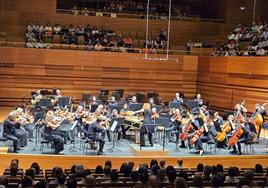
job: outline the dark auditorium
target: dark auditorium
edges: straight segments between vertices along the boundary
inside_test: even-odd
[[[0,188],[195,188],[268,188],[268,0],[0,0]]]

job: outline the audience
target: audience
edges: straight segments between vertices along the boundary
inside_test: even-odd
[[[219,48],[217,48],[213,51],[212,55],[215,56],[262,56],[267,55],[268,45],[268,24],[264,22],[264,24],[260,22],[258,25],[254,23],[251,25],[239,25],[228,35],[226,40],[224,44]],[[249,43],[249,44],[246,49],[240,49],[240,43],[242,42],[245,41]]]
[[[228,169],[224,169],[223,165],[219,164],[215,166],[204,165],[200,163],[195,169],[179,168],[175,168],[170,165],[165,168],[165,161],[163,160],[158,161],[154,159],[150,161],[150,169],[146,163],[139,166],[138,171],[132,171],[134,164],[133,162],[122,163],[119,174],[116,169],[111,170],[112,162],[106,160],[104,170],[100,164],[95,168],[95,174],[91,175],[91,171],[93,173],[94,169],[84,169],[84,166],[80,164],[73,165],[70,170],[64,172],[64,170],[60,167],[53,167],[51,174],[47,174],[39,173],[37,180],[35,167],[41,172],[40,167],[37,163],[33,163],[30,168],[25,171],[25,175],[21,176],[19,187],[25,188],[29,188],[33,187],[38,188],[54,187],[61,188],[73,188],[77,187],[90,188],[106,186],[114,185],[118,187],[125,186],[124,184],[130,183],[136,188],[142,188],[146,187],[153,188],[165,187],[170,188],[188,188],[188,186],[195,187],[213,187],[211,188],[225,187],[230,185],[240,187],[260,187],[260,184],[264,186],[267,180],[267,175],[261,164],[256,164],[254,170],[250,169],[241,169],[241,171],[236,167],[229,167]],[[10,179],[14,178],[14,173],[12,169],[16,169],[19,163],[18,160],[13,160],[9,168],[6,169],[7,174],[0,177],[0,188],[5,188],[10,187],[9,185]],[[181,165],[182,161],[178,160]],[[227,174],[226,179],[225,176],[226,172]],[[242,175],[239,175],[240,171]]]
[[[45,27],[41,25],[32,23],[27,26],[27,30],[25,35],[26,37],[26,47],[31,48],[52,48],[51,42],[68,45],[85,45],[86,50],[105,51],[112,51],[125,52],[127,51],[131,52],[130,48],[133,48],[133,39],[129,36],[124,37],[123,39],[120,35],[116,35],[112,28],[110,27],[107,29],[102,28],[101,30],[96,27],[92,27],[89,24],[85,27],[79,25],[76,27],[72,24],[68,27],[57,24],[53,27],[48,23]]]

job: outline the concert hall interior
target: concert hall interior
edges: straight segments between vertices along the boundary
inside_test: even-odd
[[[65,187],[69,188],[82,187],[172,188],[203,187],[268,187],[268,64],[268,9],[268,0],[97,0],[0,0],[0,188],[15,188],[19,187],[48,188]]]

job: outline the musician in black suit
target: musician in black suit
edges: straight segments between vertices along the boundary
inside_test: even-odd
[[[91,141],[95,141],[99,142],[99,145],[98,154],[102,154],[103,152],[103,150],[105,142],[105,129],[101,126],[98,124],[102,122],[100,121],[95,118],[89,123],[88,131],[87,136],[87,138]]]
[[[207,123],[206,121],[203,126],[204,130],[203,134],[197,139],[195,143],[195,147],[197,151],[200,154],[198,155],[203,155],[204,151],[203,146],[202,148],[203,144],[203,143],[207,143],[209,142],[214,143],[215,140],[214,140],[216,133],[216,132],[213,122],[210,122],[209,119]]]
[[[176,93],[174,98],[172,102],[175,103],[179,103],[183,104],[183,97],[181,93]]]
[[[53,112],[52,111],[48,111],[45,118],[46,122],[46,126],[44,126],[44,138],[48,140],[53,141],[55,148],[55,154],[59,154],[63,155],[65,153],[61,152],[64,150],[65,134],[57,129],[59,126],[57,122],[55,120],[53,116],[54,116]]]
[[[18,149],[27,145],[27,132],[21,129],[20,128],[20,123],[15,121],[16,114],[15,112],[11,112],[5,120],[4,122],[3,131],[3,136],[13,141],[13,146],[15,154],[16,153]]]

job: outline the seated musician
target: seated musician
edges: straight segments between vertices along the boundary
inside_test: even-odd
[[[149,142],[152,148],[153,146],[152,134],[156,131],[155,130],[154,122],[152,120],[152,114],[151,107],[149,103],[146,103],[142,106],[144,107],[140,110],[135,112],[135,114],[139,113],[143,113],[144,120],[143,121],[143,125],[140,130],[140,142],[141,146],[145,146],[145,139],[144,137],[146,133],[148,136]]]
[[[78,121],[77,126],[78,137],[81,137],[82,127],[84,128],[85,125],[84,124],[83,119],[85,115],[85,112],[83,106],[79,105],[74,113],[74,119]]]
[[[222,117],[220,116],[218,112],[215,112],[214,115],[213,123],[216,131],[220,134],[223,134],[220,136],[225,137],[221,142],[221,140],[217,140],[217,147],[220,148],[226,148],[227,146],[226,140],[226,136],[225,133],[222,132],[222,125],[224,125],[224,121]],[[227,124],[227,125],[231,126],[228,124]],[[227,121],[226,123],[228,123]]]
[[[198,101],[198,105],[200,108],[203,104],[203,99],[201,98],[201,94],[198,93],[195,97],[194,101]]]
[[[35,105],[33,106],[37,105],[41,98],[42,99],[43,98],[42,93],[41,95],[40,90],[37,90],[35,94],[33,96],[32,94],[32,99],[31,101],[32,105]]]
[[[110,101],[109,101],[108,105],[117,105],[118,104],[115,97],[113,96],[112,96]]]
[[[257,141],[259,140],[260,132],[261,134],[262,124],[264,120],[264,117],[266,113],[266,108],[265,108],[267,104],[267,103],[262,104],[264,105],[256,104],[255,107],[255,112],[253,112],[252,116],[250,118],[250,122],[253,123],[256,129],[257,135]]]
[[[247,114],[247,110],[245,106],[245,101],[244,101],[240,104],[236,104],[235,107],[234,115],[237,116],[241,115],[240,114],[245,118],[247,117],[246,112]]]
[[[21,123],[21,129],[27,131],[27,136],[29,139],[29,141],[32,141],[33,137],[33,130],[35,126],[33,123],[34,120],[32,115],[28,114],[30,113],[26,111],[24,113],[24,109],[20,107],[16,109],[18,121]]]
[[[97,109],[95,110],[94,114],[98,121],[99,124],[100,122],[103,126],[104,122],[107,123],[108,119],[107,115],[108,116],[109,116],[104,108],[104,106],[103,105],[99,105]],[[105,128],[104,129],[104,133],[105,131],[109,142],[111,141],[111,135],[109,130],[107,128],[109,127]],[[105,134],[104,137],[105,139]]]
[[[60,126],[60,124],[55,118],[54,112],[50,110],[47,113],[45,118],[46,126],[44,126],[44,138],[48,140],[52,141],[55,147],[55,154],[65,154],[63,153],[64,147],[64,140],[65,136],[64,133],[56,129]]]
[[[138,103],[137,100],[136,96],[132,96],[131,100],[128,105],[128,109],[131,105],[132,104],[137,104]]]
[[[101,121],[94,117],[89,123],[88,131],[87,135],[87,139],[88,137],[89,141],[91,141],[95,142],[95,141],[99,142],[99,147],[98,154],[102,154],[105,142],[105,130],[100,124]],[[92,148],[96,146],[92,145]]]
[[[13,144],[14,152],[17,153],[17,149],[18,150],[27,145],[27,132],[19,128],[21,124],[17,121],[16,122],[16,117],[17,115],[15,111],[13,111],[9,113],[8,117],[4,120],[3,131],[3,135],[4,137],[13,141]]]
[[[204,151],[203,146],[202,148],[203,143],[211,142],[214,143],[214,139],[216,134],[216,132],[213,122],[208,119],[201,128],[197,132],[201,130],[202,129],[203,129],[203,133],[201,133],[201,136],[197,139],[195,143],[195,147],[197,151],[198,154],[199,152],[199,155],[203,155]]]
[[[167,137],[170,143],[172,141],[171,136],[172,132],[175,132],[176,136],[176,143],[178,143],[179,139],[179,135],[181,132],[182,131],[181,128],[182,117],[179,109],[177,109],[173,108],[172,111],[172,115],[170,119],[170,121],[169,128],[168,126],[165,130],[167,135]]]
[[[58,103],[59,98],[62,97],[61,92],[61,90],[59,89],[56,90],[56,95],[54,95],[54,99],[52,101],[53,105],[57,105]]]
[[[177,92],[179,93],[176,93],[174,98],[172,102],[175,103],[181,103],[182,105],[183,101],[183,96],[182,98],[181,93]]]

